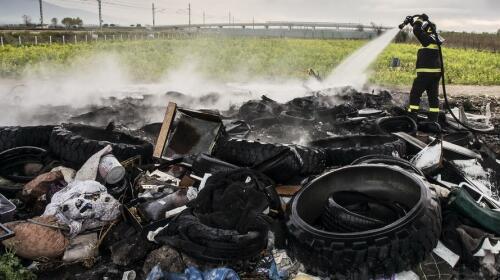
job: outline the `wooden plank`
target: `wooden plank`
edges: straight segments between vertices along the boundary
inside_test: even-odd
[[[169,102],[167,106],[167,109],[165,115],[160,132],[157,139],[156,144],[153,155],[154,159],[155,158],[161,159],[162,157],[163,151],[167,140],[171,125],[174,119],[176,110],[177,108],[177,104],[173,102]]]

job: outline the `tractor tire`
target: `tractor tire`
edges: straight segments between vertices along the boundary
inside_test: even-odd
[[[33,126],[21,127],[17,126],[5,127],[0,127],[0,152],[9,149],[22,146],[30,146],[44,148],[48,148],[49,144],[49,139],[54,126],[46,125],[48,126]]]
[[[327,156],[327,162],[328,166],[342,166],[351,164],[355,160],[361,157],[375,154],[404,156],[406,153],[406,146],[405,142],[393,136],[387,135],[358,135],[356,136],[350,136],[334,137],[322,139],[311,142],[311,146],[325,149]]]
[[[288,236],[288,254],[303,264],[308,272],[323,278],[329,277],[333,279],[375,279],[379,277],[389,277],[395,273],[407,270],[423,261],[437,244],[441,231],[441,209],[435,189],[421,178],[396,167],[369,164],[344,167],[324,174],[309,183],[298,192],[289,204],[286,217],[286,224]],[[382,227],[358,232],[333,232],[325,230],[318,224],[330,194],[343,191],[357,191],[379,199],[398,203],[408,209],[404,216]],[[391,184],[387,184],[387,178],[391,178]],[[402,191],[405,195],[401,196]]]
[[[152,159],[153,148],[152,144],[143,140],[124,133],[105,130],[101,128],[83,125],[77,125],[72,124],[55,127],[50,138],[50,149],[52,153],[63,161],[69,164],[73,167],[79,167],[85,163],[88,158],[106,146],[111,145],[113,154],[120,162],[135,156],[140,155],[143,162],[148,162]]]

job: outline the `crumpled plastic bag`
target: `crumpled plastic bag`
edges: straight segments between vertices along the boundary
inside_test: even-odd
[[[162,279],[169,280],[240,280],[238,274],[233,270],[229,268],[222,267],[213,269],[203,272],[192,266],[186,268],[184,274],[174,273],[164,273],[158,265],[151,270],[146,279],[149,280],[158,280]]]
[[[50,204],[47,205],[43,216],[55,216],[60,222],[69,226],[71,239],[84,230],[96,228],[104,225],[118,218],[120,214],[120,203],[108,193],[106,187],[95,181],[77,181],[75,180],[53,196]]]
[[[96,257],[98,253],[97,248],[98,238],[97,233],[89,233],[91,234],[80,235],[75,238],[71,240],[69,245],[64,253],[62,261],[69,262],[82,261]]]

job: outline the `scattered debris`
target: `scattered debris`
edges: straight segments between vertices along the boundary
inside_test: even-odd
[[[14,253],[34,272],[49,279],[69,278],[80,279],[182,279],[192,277],[203,279],[317,279],[321,277],[370,279],[376,277],[396,279],[451,279],[444,276],[465,273],[495,277],[500,269],[495,257],[500,252],[500,202],[498,198],[500,183],[500,137],[493,135],[474,135],[453,124],[453,120],[443,114],[437,123],[429,123],[424,113],[415,122],[399,105],[400,95],[386,91],[363,93],[348,87],[317,92],[281,103],[264,96],[226,110],[193,110],[183,107],[201,100],[171,91],[160,98],[150,97],[103,100],[104,107],[94,107],[70,117],[73,123],[34,127],[0,127],[0,221],[1,259]],[[498,126],[496,103],[481,104],[475,99],[468,107],[457,112],[467,124],[488,130]],[[152,116],[166,109],[151,105],[169,100],[162,122],[150,122]],[[214,93],[200,98],[209,103],[217,102],[219,95]]]

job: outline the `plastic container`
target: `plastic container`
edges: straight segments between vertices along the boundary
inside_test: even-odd
[[[1,194],[0,195],[0,223],[4,223],[12,221],[14,219],[14,215],[16,210],[16,206]]]
[[[109,154],[102,157],[100,161],[98,169],[99,169],[99,173],[104,180],[109,184],[115,184],[121,181],[126,173],[125,169],[116,158],[113,154]]]

